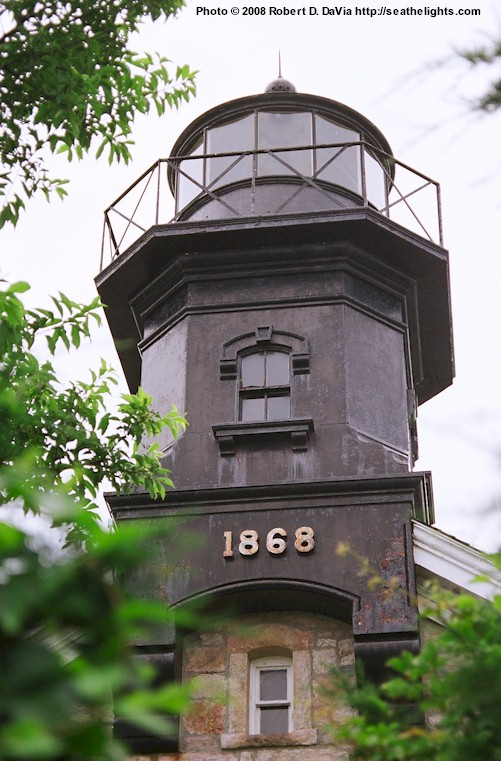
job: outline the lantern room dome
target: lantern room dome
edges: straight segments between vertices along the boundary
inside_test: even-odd
[[[265,93],[280,92],[296,92],[296,88],[293,83],[279,75],[279,77],[270,82],[265,89]]]

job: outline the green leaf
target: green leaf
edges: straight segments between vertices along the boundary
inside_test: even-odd
[[[3,154],[5,169],[0,176],[0,188],[7,198],[0,209],[0,226],[7,223],[16,224],[27,199],[40,192],[49,200],[54,192],[61,197],[65,194],[60,181],[52,178],[43,158],[43,146],[48,144],[49,150],[71,160],[76,156],[79,160],[96,144],[98,157],[107,145],[110,161],[130,161],[130,141],[123,141],[130,134],[135,115],[148,112],[153,106],[161,113],[193,92],[193,73],[185,66],[179,67],[175,81],[168,76],[166,58],[149,52],[138,54],[129,48],[129,41],[146,14],[155,19],[175,14],[182,4],[175,0],[166,3],[155,0],[149,5],[129,3],[124,13],[111,14],[103,3],[90,0],[81,7],[57,5],[50,14],[44,6],[23,8],[22,16],[15,18],[19,3],[8,3],[16,21],[8,35],[2,38],[2,50],[6,66],[2,68]]]
[[[7,293],[23,293],[29,290],[31,286],[26,282],[22,281],[18,281],[10,285],[7,289]]]
[[[0,746],[7,757],[19,759],[51,759],[58,756],[63,746],[60,740],[45,726],[43,722],[35,717],[22,717],[0,729]]]
[[[71,341],[74,347],[77,348],[80,346],[81,338],[81,333],[78,325],[75,324],[71,326]]]
[[[60,300],[55,298],[54,296],[51,296],[51,299],[55,305],[60,315],[63,316],[63,308]]]

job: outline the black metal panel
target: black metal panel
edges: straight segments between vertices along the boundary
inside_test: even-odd
[[[408,651],[414,654],[419,652],[419,637],[410,635],[406,637],[381,638],[365,638],[363,637],[355,638],[355,656],[362,665],[363,671],[363,676],[369,680],[377,683],[381,683],[395,673],[388,668],[387,664],[390,659],[399,655],[404,651]]]
[[[447,251],[428,242],[367,207],[312,214],[281,215],[252,219],[240,218],[238,222],[222,221],[200,223],[186,222],[151,228],[135,245],[99,274],[96,281],[103,302],[108,305],[107,316],[130,387],[135,389],[140,381],[140,359],[137,347],[143,336],[143,327],[135,322],[130,303],[145,287],[158,279],[172,265],[189,264],[191,268],[199,269],[199,277],[207,277],[208,267],[213,266],[212,275],[219,273],[225,254],[242,273],[251,268],[257,273],[277,262],[286,245],[331,246],[338,241],[349,257],[364,252],[377,263],[391,267],[395,274],[413,279],[416,297],[415,307],[409,313],[413,368],[419,400],[423,402],[450,384],[454,373]],[[303,249],[287,253],[291,261],[302,260],[304,264],[311,256]],[[183,283],[185,276],[178,268],[179,284]]]
[[[113,733],[116,738],[124,742],[131,754],[140,754],[176,752],[179,748],[179,715],[165,715],[172,727],[171,734],[162,736],[155,735],[143,728],[116,717],[113,726]],[[137,653],[136,657],[147,662],[155,668],[155,676],[152,683],[152,687],[158,687],[181,679],[181,670],[180,663],[183,656],[179,647],[176,652],[150,653]]]
[[[323,607],[335,611],[350,606],[355,637],[384,637],[417,632],[415,576],[413,560],[410,523],[424,486],[423,479],[411,476],[406,478],[373,480],[362,489],[359,483],[317,484],[316,492],[302,483],[276,489],[220,490],[216,493],[204,492],[184,494],[174,493],[165,508],[155,507],[143,494],[128,498],[110,499],[116,518],[165,523],[165,535],[149,544],[142,573],[128,581],[138,595],[157,596],[175,606],[196,600],[217,599],[220,606],[240,599],[247,609],[264,604],[290,605],[293,592],[302,606],[313,600],[324,600]],[[309,526],[314,534],[314,547],[304,553],[295,548],[296,530]],[[287,543],[283,552],[273,553],[266,545],[268,534],[277,528],[283,531],[278,535]],[[249,555],[241,553],[242,532],[255,531],[258,550]],[[157,643],[171,634],[160,631],[155,634]],[[366,560],[370,563],[366,573],[360,572]],[[369,583],[372,577],[379,578],[375,584]]]

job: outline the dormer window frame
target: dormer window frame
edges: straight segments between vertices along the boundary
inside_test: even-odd
[[[277,330],[271,325],[256,327],[253,331],[241,334],[229,340],[223,345],[220,360],[220,380],[237,380],[237,369],[238,356],[245,351],[257,351],[261,348],[270,349],[275,346],[277,350],[289,350],[291,357],[291,369],[293,375],[306,374],[310,372],[310,354],[308,340],[304,337],[288,331]]]
[[[268,346],[256,348],[242,352],[239,356],[238,367],[237,400],[237,419],[243,422],[257,421],[286,420],[291,418],[291,370],[290,349],[274,344]],[[287,362],[276,361],[280,357],[287,357]],[[250,367],[253,358],[254,367]],[[249,367],[246,372],[245,367],[246,363]]]
[[[290,437],[292,452],[301,452],[308,449],[308,440],[314,429],[312,418],[294,418],[294,398],[293,377],[310,372],[310,357],[308,341],[305,337],[288,331],[277,330],[271,325],[257,327],[252,331],[234,337],[223,345],[219,363],[221,381],[235,381],[235,405],[233,422],[212,425],[214,435],[218,443],[221,455],[235,455],[236,440],[257,436],[284,435]],[[280,352],[289,354],[289,386],[284,385],[270,386],[270,395],[285,396],[288,389],[290,397],[289,417],[281,419],[263,418],[256,420],[240,420],[241,399],[262,393],[267,393],[266,387],[249,389],[247,397],[247,389],[240,389],[241,358],[262,352]]]

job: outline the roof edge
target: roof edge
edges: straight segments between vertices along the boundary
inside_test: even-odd
[[[501,572],[497,570],[492,562],[481,552],[475,548],[433,527],[427,526],[417,521],[413,521],[413,538],[414,558],[418,573],[420,569],[461,590],[490,601],[497,594],[501,594]],[[474,581],[477,576],[489,576],[489,581]]]

